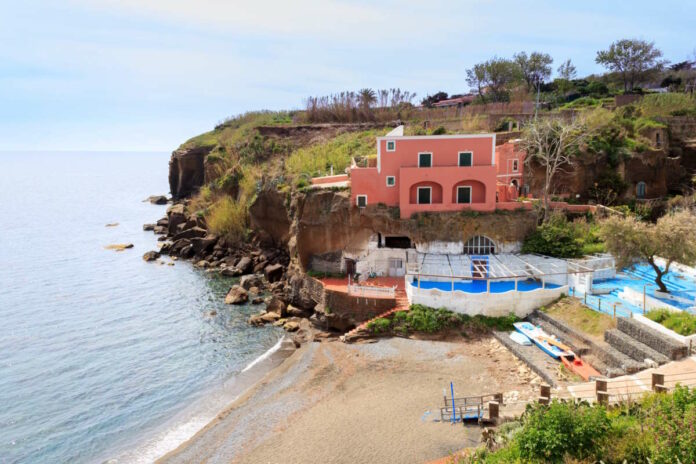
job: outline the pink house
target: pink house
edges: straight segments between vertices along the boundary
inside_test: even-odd
[[[409,218],[413,213],[469,210],[476,211],[495,211],[498,196],[501,201],[510,201],[517,197],[506,189],[498,190],[499,173],[496,161],[512,166],[516,155],[514,150],[506,151],[498,157],[496,153],[495,134],[420,136],[403,136],[403,127],[399,127],[385,136],[377,138],[377,158],[375,167],[354,167],[350,168],[351,188],[351,201],[358,207],[381,203],[391,206],[399,206],[401,218]],[[522,163],[518,161],[515,168],[519,171],[521,177]],[[514,174],[506,171],[503,175]]]

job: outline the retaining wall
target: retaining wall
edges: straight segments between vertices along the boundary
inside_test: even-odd
[[[677,360],[687,356],[687,346],[672,339],[640,322],[633,319],[619,318],[618,323],[618,329],[633,338],[665,356],[671,360]]]
[[[696,344],[696,334],[685,336],[681,335],[654,321],[644,316],[637,314],[633,315],[634,320],[643,324],[657,332],[661,333],[663,335],[671,338],[681,344],[688,347]]]
[[[438,289],[420,289],[407,282],[406,289],[410,304],[420,304],[435,308],[445,308],[455,312],[472,316],[479,315],[498,317],[508,315],[512,313],[521,318],[525,317],[538,307],[551,303],[568,292],[568,286],[563,286],[552,289],[540,289],[523,292],[510,291],[503,293],[470,293],[459,291],[442,291]]]
[[[528,354],[524,348],[530,348],[528,347],[524,347],[511,340],[507,332],[500,332],[494,331],[493,335],[497,340],[517,357],[530,367],[529,368],[542,378],[547,383],[552,386],[556,386],[557,383],[547,370],[544,369],[533,357]],[[533,347],[536,351],[539,348]]]

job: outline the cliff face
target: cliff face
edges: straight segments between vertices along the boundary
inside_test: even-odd
[[[374,233],[391,235],[406,236],[416,243],[435,241],[455,242],[468,240],[472,235],[485,235],[500,243],[519,242],[536,227],[536,213],[527,211],[472,215],[457,213],[445,213],[415,217],[411,219],[399,219],[398,212],[393,209],[376,205],[360,210],[349,203],[349,192],[317,191],[296,195],[289,205],[277,200],[275,191],[265,190],[260,193],[250,211],[252,227],[259,233],[280,238],[292,257],[296,258],[301,266],[306,270],[313,255],[322,255],[363,248]],[[289,218],[291,222],[286,234],[284,218]]]
[[[181,199],[189,196],[204,184],[207,180],[205,174],[205,159],[212,147],[204,147],[186,148],[179,148],[172,153],[169,164],[169,180],[171,196],[175,199]]]

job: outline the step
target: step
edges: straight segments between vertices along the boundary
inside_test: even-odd
[[[688,347],[674,340],[636,320],[625,318],[620,318],[618,322],[617,328],[624,333],[646,345],[665,356],[671,360],[678,360],[688,356]]]
[[[540,320],[544,320],[558,329],[561,333],[554,333],[561,338],[569,336],[578,340],[588,348],[593,357],[601,361],[608,368],[605,374],[609,377],[613,377],[626,374],[631,374],[641,370],[645,367],[642,362],[639,363],[622,352],[607,344],[599,343],[589,338],[564,322],[554,318],[545,313],[539,311],[535,311],[532,316]]]
[[[621,352],[627,355],[638,362],[643,363],[647,358],[661,365],[669,362],[669,358],[621,331],[617,329],[610,329],[604,333],[605,341]]]

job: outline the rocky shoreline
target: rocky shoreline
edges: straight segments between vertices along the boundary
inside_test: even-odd
[[[143,256],[144,261],[156,261],[163,255],[167,255],[173,260],[188,260],[195,267],[210,273],[218,273],[223,276],[239,278],[239,282],[231,286],[225,298],[225,304],[236,305],[248,303],[265,305],[265,311],[250,317],[248,322],[252,325],[274,324],[291,333],[293,341],[297,347],[314,339],[339,337],[346,329],[346,324],[326,314],[316,301],[309,296],[306,282],[307,276],[292,263],[286,249],[268,244],[253,234],[248,242],[240,245],[231,243],[223,237],[219,237],[208,230],[204,218],[186,211],[188,199],[175,200],[167,209],[166,216],[153,223],[143,225],[143,230],[155,233],[161,243],[159,250],[148,251]]]

